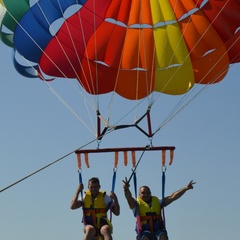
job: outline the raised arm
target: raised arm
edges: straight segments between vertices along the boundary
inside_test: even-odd
[[[129,191],[129,186],[130,186],[126,177],[124,181],[123,179],[123,184],[124,182],[123,186],[125,197],[127,200],[128,204],[131,210],[132,209],[135,207],[136,203],[135,199],[133,198],[130,189]]]
[[[183,188],[171,194],[171,195],[164,198],[164,206],[166,206],[170,204],[174,201],[178,199],[188,190],[193,189],[193,185],[197,182],[193,182],[193,180],[191,181]]]
[[[81,182],[81,185],[80,183],[75,194],[72,199],[70,207],[72,209],[77,209],[81,207],[82,207],[83,204],[82,203],[80,200],[78,200],[80,192],[83,190],[84,186]]]

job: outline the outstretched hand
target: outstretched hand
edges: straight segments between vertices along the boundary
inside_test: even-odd
[[[197,183],[195,181],[194,183],[192,179],[186,187],[188,189],[193,189],[193,185]]]
[[[125,180],[122,180],[124,184],[123,185],[124,190],[125,190],[129,189],[130,185],[127,179],[127,177],[125,177]]]

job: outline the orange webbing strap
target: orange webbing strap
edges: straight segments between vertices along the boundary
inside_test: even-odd
[[[86,163],[87,168],[90,168],[89,162],[88,153],[84,153],[85,161],[85,165]]]
[[[107,212],[105,208],[99,208],[97,209],[84,209],[84,212],[85,216],[90,216],[92,217],[94,226],[98,229],[99,227],[99,223],[97,222],[97,218],[96,214],[101,213],[105,213]],[[104,217],[103,215],[102,217]],[[105,217],[106,219],[106,216]]]
[[[143,221],[147,221],[147,222],[150,226],[151,233],[153,234],[154,232],[154,221],[162,219],[161,218],[161,216],[159,215],[151,215],[147,216],[140,216],[140,220],[141,222]]]
[[[128,158],[127,151],[125,151],[123,152],[124,156],[124,165],[127,166],[128,162]]]
[[[165,166],[166,160],[166,150],[162,150],[162,166]]]
[[[152,220],[157,220],[161,219],[161,215],[157,214],[159,215],[154,215],[144,216],[140,216],[140,220],[143,221],[149,221],[150,218],[154,219]]]
[[[115,152],[114,163],[114,168],[117,168],[118,162],[119,152],[117,151]]]
[[[78,168],[80,171],[81,167],[81,154],[77,154],[77,162]]]
[[[165,166],[166,162],[166,150],[162,150],[162,166]],[[169,164],[170,166],[172,164],[174,156],[174,150],[171,149],[170,151]]]
[[[94,209],[84,209],[85,218],[87,216],[91,216],[92,217],[94,226],[97,228],[97,221],[96,214]]]
[[[161,215],[157,214],[159,215],[154,215],[144,216],[140,216],[140,220],[143,221],[149,221],[150,219],[155,220],[160,220],[161,219]]]
[[[97,208],[95,209],[85,209],[85,213],[88,215],[96,214],[101,213],[105,213],[108,211],[104,208]]]
[[[132,157],[132,166],[135,167],[136,165],[136,155],[135,151],[131,151]]]
[[[85,163],[88,169],[89,168],[90,168],[89,162],[88,153],[84,153],[84,157]],[[81,169],[81,153],[77,153],[77,159],[78,169]]]
[[[170,160],[169,165],[171,165],[173,161],[174,155],[174,150],[170,150]]]

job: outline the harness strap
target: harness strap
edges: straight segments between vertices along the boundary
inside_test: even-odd
[[[97,229],[97,220],[96,216],[95,209],[90,209],[88,210],[84,209],[85,214],[85,218],[88,213],[88,216],[91,216],[93,220],[93,224]]]
[[[82,184],[82,178],[81,163],[81,158],[79,154],[78,159],[78,172],[79,180],[79,184]],[[86,225],[85,216],[85,214],[83,208],[82,209],[83,214],[82,221],[84,225]],[[81,199],[83,202],[83,191],[81,191],[80,195],[81,193]]]
[[[135,229],[137,233],[137,240],[140,240],[140,234],[142,230],[141,219],[140,221],[140,216],[137,212],[136,219],[136,229]]]
[[[105,208],[99,208],[95,209],[84,209],[85,213],[86,214],[90,214],[88,215],[92,214],[105,213],[107,212]]]
[[[162,216],[163,224],[166,230],[166,225],[165,212],[164,210],[165,206],[164,208],[165,201],[164,203],[165,193],[165,179],[166,181],[165,176],[166,167],[163,167],[162,170],[162,204],[160,205],[162,205],[161,209],[162,209],[161,213],[162,211]]]
[[[160,220],[161,219],[161,215],[159,213],[158,215],[154,215],[144,216],[140,216],[140,220],[143,221],[149,221],[151,219],[156,220]]]
[[[107,211],[107,210],[103,208],[93,209],[86,209],[85,207],[84,212],[85,212],[85,216],[88,215],[86,216],[91,216],[93,220],[93,224],[96,229],[99,229],[100,227],[100,220],[103,219],[105,220],[110,227],[111,231],[112,234],[113,228],[111,222],[108,220],[106,215],[104,216],[99,217],[95,214],[102,213],[106,213]],[[94,240],[97,239],[102,239],[102,238],[97,232],[97,235],[93,238]]]
[[[140,216],[140,221],[142,221],[146,220],[150,226],[151,233],[154,234],[154,221],[162,219],[161,218],[161,216],[159,215],[151,215],[149,216]]]
[[[137,198],[137,176],[135,171],[133,174],[134,190],[135,194],[135,198]]]
[[[99,228],[100,218],[99,216],[98,218],[97,215],[99,213],[106,213],[106,209],[98,208],[100,209],[84,209],[85,217],[87,216],[91,216],[93,221],[93,225],[98,229]],[[101,219],[102,218],[106,218],[106,216],[101,216]]]

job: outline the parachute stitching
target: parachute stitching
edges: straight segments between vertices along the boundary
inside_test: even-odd
[[[185,60],[189,57],[192,52],[198,44],[203,37],[205,35],[203,34],[196,43],[194,47],[189,52],[186,57]],[[164,90],[173,78],[173,77],[180,69],[179,67],[178,69],[174,74],[174,75],[173,74],[167,83],[166,83],[164,88],[162,89]],[[212,68],[212,69],[209,70],[208,73],[206,73],[205,77],[203,77],[201,82],[200,83],[204,80],[207,75],[213,68],[221,59],[222,59],[223,55],[218,61]],[[221,13],[228,2],[227,2],[222,9],[218,14],[213,21],[214,22],[218,15]],[[154,94],[153,92],[153,95],[157,95],[156,99],[157,98],[158,98],[161,93],[156,93]],[[205,30],[205,34],[206,33],[212,24],[212,21],[211,23],[207,29]],[[174,55],[173,53],[171,60],[173,59]],[[183,37],[183,33],[182,35],[182,37],[179,41],[180,44],[180,41]],[[191,19],[190,17],[188,21],[190,22],[190,18]],[[195,6],[197,7],[197,2]],[[167,72],[167,67],[166,70]],[[176,8],[176,5],[175,6]]]
[[[180,69],[179,67],[176,71],[171,77],[168,81],[169,82],[166,82],[164,87],[163,87],[162,91],[164,91],[165,88],[166,90],[166,88],[172,80],[173,78],[177,73]],[[180,43],[180,42],[183,38],[183,34],[182,32],[181,38],[180,38],[178,43],[175,48],[175,52],[178,47]],[[184,63],[187,58],[188,60],[188,56],[189,58],[191,51],[192,53],[192,49],[187,55],[185,59],[184,59],[182,64]],[[173,52],[171,59],[168,61],[171,62],[174,58],[175,53]],[[157,95],[156,99],[157,98],[158,98],[161,93],[156,93],[154,94],[153,92],[153,96]],[[173,11],[175,10],[177,6],[177,2],[176,2],[174,7],[173,10]],[[168,68],[166,66],[165,71],[165,75],[166,73]],[[196,43],[195,47],[196,45],[197,47],[197,44],[200,40]],[[190,22],[190,17],[188,21]],[[167,43],[167,38],[166,41],[165,43]],[[194,6],[197,6],[197,2],[196,5]],[[152,101],[155,102],[155,100]],[[177,21],[176,23],[178,23]],[[164,79],[164,76],[163,77]]]
[[[167,118],[163,121],[162,125],[158,128],[156,132],[161,128],[183,109],[187,105],[191,102],[199,95],[203,92],[203,90],[207,88],[210,83],[214,82],[215,79],[225,73],[221,72],[220,75],[213,77],[213,79],[203,88],[197,93],[193,96],[192,97],[193,91],[188,91],[184,96],[178,103],[174,108]],[[155,103],[159,97],[161,93],[154,93],[153,91],[153,93],[147,96],[146,99],[150,99],[151,96],[152,98],[152,102],[151,104]],[[128,112],[125,116],[120,119],[117,123],[123,119],[126,116],[133,110],[137,110],[138,106],[143,102],[136,101],[136,104],[134,108]],[[109,112],[113,111],[112,110],[113,102],[113,98],[115,95],[115,93],[112,93],[112,96],[111,101],[109,105]],[[225,3],[225,4],[216,17],[205,31],[206,32],[208,31],[209,27],[210,27],[229,1]],[[122,55],[119,64],[118,73],[114,89],[116,89],[117,81],[119,75],[120,69],[120,63],[122,60]],[[201,37],[196,44],[188,54],[186,58],[189,57],[192,52],[200,40],[203,36],[201,36]],[[239,40],[239,36],[231,46],[230,46],[225,54],[233,47],[235,42]],[[173,78],[175,74],[173,74],[166,84],[164,88],[165,89],[166,87]],[[207,75],[212,69],[211,68],[207,74],[203,77],[199,83],[200,83],[205,79]],[[218,63],[224,56],[223,54],[222,56],[215,64],[212,68],[214,68]],[[45,54],[43,51],[35,41],[26,33],[39,48]],[[87,106],[86,105],[86,101],[85,96],[82,95],[86,107],[88,111],[89,110]],[[96,108],[99,109],[99,100],[97,95],[97,99],[98,105]],[[193,90],[199,88],[195,85],[192,89]],[[86,44],[86,40],[84,36],[83,34],[84,44]],[[64,104],[65,105],[69,108],[67,104],[63,102],[63,100],[59,98]],[[140,59],[140,55],[138,55],[138,66]],[[15,20],[21,28],[22,28],[16,19]],[[108,123],[110,118],[110,114],[109,113],[108,121]],[[97,66],[97,62],[96,65],[96,71],[98,71]],[[176,69],[178,70],[174,73],[176,74],[180,69]],[[86,80],[87,84],[90,84],[90,79],[88,83]],[[135,95],[138,96],[138,90]],[[94,21],[95,25],[96,23],[96,18]],[[82,71],[84,75],[85,75],[85,71]],[[183,38],[183,34],[182,33],[181,39]],[[144,50],[144,57],[146,52]],[[89,63],[89,59],[87,59],[88,64]],[[59,68],[54,64],[56,63],[52,63],[57,67],[55,68]],[[74,44],[74,49],[76,49],[75,45]],[[139,36],[139,42],[140,40],[140,34]],[[70,36],[72,42],[72,36]],[[81,63],[80,61],[81,69],[82,67]],[[137,77],[137,80],[139,80],[139,77]],[[81,82],[80,78],[79,80],[78,78],[79,82]],[[96,34],[94,31],[95,36],[96,38]],[[63,46],[59,43],[61,47]],[[58,70],[61,72],[61,69]],[[13,15],[12,18],[14,19]],[[190,17],[189,20],[187,21],[190,21]],[[77,57],[79,58],[78,54]],[[94,87],[93,90],[95,91]],[[136,115],[134,116],[137,116],[137,112]],[[97,54],[97,52],[94,53]],[[90,74],[92,74],[91,71]],[[95,28],[96,30],[96,25]],[[69,27],[68,30],[69,32]],[[23,30],[26,32],[24,29]],[[96,45],[95,48],[96,50]],[[173,55],[172,58],[173,60]],[[147,79],[147,74],[146,77]],[[98,85],[98,80],[97,83]],[[51,91],[54,92],[56,91]]]
[[[8,13],[14,20],[18,25],[28,36],[38,47],[48,58],[61,73],[66,77],[65,75],[51,59],[37,43],[29,34],[11,13],[4,7]],[[76,116],[80,121],[81,122],[88,128],[90,132],[91,132],[95,135],[88,126],[84,122],[73,110],[56,92],[50,85],[47,81],[43,79],[46,84],[47,82],[47,84],[49,88],[60,101]],[[32,69],[36,70],[29,61],[25,58],[24,59]],[[88,112],[89,112],[89,110],[85,103],[85,105]],[[86,99],[83,95],[82,96],[83,92],[81,95],[86,101]],[[38,5],[40,4],[36,2]],[[42,10],[40,6],[41,12]],[[45,16],[43,12],[42,12],[44,16]],[[90,117],[90,112],[89,115]],[[46,20],[47,22],[47,19]],[[91,121],[92,123],[92,120]]]
[[[78,76],[78,74],[74,68],[62,45],[57,36],[55,36],[62,50],[73,70],[75,74],[78,78],[78,80],[80,80]],[[66,25],[69,33],[69,37],[71,38],[71,41],[74,47],[76,55],[77,55],[77,56],[79,60],[79,57],[77,53],[75,45],[71,35],[69,29],[67,22],[66,21]],[[67,77],[58,67],[52,60],[44,51],[44,50],[41,49],[42,51],[54,65],[64,76],[66,79]],[[49,25],[50,28],[51,26],[46,17],[39,4],[40,3],[36,3],[38,4],[41,11]],[[79,63],[82,69],[82,67],[81,62],[79,62]],[[86,39],[83,36],[84,40]],[[90,115],[89,113],[89,117],[91,118]],[[97,107],[96,105],[95,110]],[[86,109],[88,110],[87,106]],[[75,113],[74,115],[76,115]],[[62,13],[63,15],[63,12]],[[92,120],[91,121],[92,123]]]
[[[40,46],[31,36],[24,28],[17,20],[8,10],[8,9],[5,8],[8,13],[11,17],[17,24],[25,33],[34,43],[42,52],[61,73],[66,79],[66,76],[62,71],[52,60],[45,52]],[[39,5],[40,11],[41,9],[43,15],[45,16],[43,12],[40,6]],[[36,70],[31,64],[30,65],[34,70]],[[24,58],[26,62],[30,63],[25,59],[25,58]],[[37,1],[36,4],[40,5],[39,4]],[[46,16],[45,18],[47,22],[48,22],[46,18]]]
[[[79,55],[77,51],[77,49],[73,39],[71,35],[70,29],[67,21],[66,20],[66,25],[69,35],[70,38],[76,55],[80,66],[82,70],[84,70],[83,69]],[[93,118],[92,120],[91,115],[85,101],[86,99],[82,94],[83,94],[81,91],[81,95],[84,98],[84,102],[86,109],[88,113],[88,115],[92,124],[93,128],[95,128],[93,121]],[[85,36],[83,31],[83,27],[81,27],[82,35],[85,47],[86,50],[86,40],[84,36]],[[82,20],[81,15],[79,10],[77,14],[78,16],[80,25],[82,26]],[[75,73],[77,76],[79,82],[81,83],[81,79],[80,79],[78,74],[76,73]],[[94,109],[97,110],[99,108],[98,105],[99,104],[96,104]],[[85,72],[83,71],[82,71],[85,78],[86,78]],[[92,102],[95,103],[99,101],[97,101],[96,100]],[[71,63],[71,65],[73,69],[73,65]],[[86,126],[86,123],[83,124]],[[88,81],[86,81],[87,83],[88,85]],[[90,128],[88,128],[91,132]],[[89,71],[90,73],[92,72],[90,71]],[[81,121],[82,123],[82,118]],[[90,78],[92,79],[92,77]],[[92,82],[94,81],[90,81]],[[93,94],[92,96],[94,96]],[[96,96],[95,98],[97,98]],[[75,113],[74,115],[76,115]],[[60,45],[60,42],[59,43]],[[75,69],[74,70],[75,72]],[[94,88],[93,89],[94,91]],[[96,132],[96,129],[95,130]],[[96,137],[96,134],[95,135]]]
[[[147,109],[149,107],[151,107],[151,102],[149,96],[150,92],[153,87],[152,88],[154,75],[153,71],[151,71],[150,83],[151,83],[149,87],[148,86],[149,84],[148,73],[146,70],[145,74],[146,78],[146,86],[147,98],[146,96],[148,103]],[[146,48],[144,46],[148,47],[145,45],[144,30],[142,30],[141,32],[140,30],[140,34],[142,32],[143,45],[143,49],[145,67],[147,70]],[[154,52],[153,50],[152,61],[152,68],[153,70],[154,60],[153,62],[154,58]],[[143,17],[142,5],[142,1],[141,4],[141,17]],[[154,44],[154,48],[155,50],[155,46]],[[139,46],[140,48],[140,43]],[[140,29],[140,26],[139,27]],[[139,57],[140,59],[140,56]]]
[[[92,131],[86,124],[73,110],[56,92],[53,88],[50,88],[50,89],[60,100],[77,118],[81,122],[82,122],[84,126],[86,126],[89,130],[91,132],[96,136]],[[55,37],[59,44],[73,70],[74,71],[76,76],[78,76],[78,75],[64,49],[62,45],[57,36],[55,36]],[[79,60],[79,57],[77,53],[76,47],[73,40],[72,36],[71,36],[67,21],[66,22],[66,26],[68,30],[69,36],[74,47],[75,52]],[[39,3],[37,3],[45,19],[48,23],[49,27],[51,27],[51,26]],[[60,70],[63,75],[67,78],[66,76],[50,58],[44,51],[45,50],[42,50],[43,52],[54,65],[58,69]],[[93,121],[90,115],[89,109],[84,101],[89,117],[91,120],[93,126],[94,126]],[[83,93],[81,93],[81,95],[86,101],[86,99],[83,95]],[[81,62],[79,62],[79,63],[82,68]],[[46,85],[50,86],[49,84]],[[63,11],[62,14],[63,16]],[[32,37],[31,39],[33,40]],[[96,106],[95,109],[97,108]]]
[[[90,67],[88,54],[87,47],[86,40],[83,29],[82,20],[81,14],[79,10],[78,12],[78,17],[81,31],[84,45],[85,49],[86,59],[88,64],[88,68],[90,76],[90,80],[92,84],[92,88],[94,92],[93,93],[92,95],[93,99],[96,99],[92,102],[96,103],[97,101],[96,97],[94,97],[96,93],[95,94],[95,90],[93,86],[93,79],[92,74]],[[85,72],[84,73],[83,68],[81,63],[80,61],[80,66],[82,70],[82,73],[85,79],[87,79]],[[89,81],[86,81],[87,85],[88,88],[91,89],[89,82]],[[78,76],[78,80],[81,84],[83,87],[81,79]],[[98,109],[98,105],[96,104],[95,108],[96,110]],[[85,5],[84,7],[86,8]]]
[[[225,73],[224,72],[219,75],[216,75],[214,79],[212,79],[212,81],[206,84],[206,86],[195,95],[194,95],[192,99],[191,99],[184,105],[180,108],[180,107],[183,103],[185,101],[183,100],[188,98],[191,91],[185,94],[178,104],[175,107],[168,116],[157,129],[154,134],[157,132],[165,125],[174,117],[188,105],[199,95],[203,92],[203,90],[207,88],[207,86],[214,82],[217,77],[218,77]],[[223,55],[206,74],[205,76],[200,83],[202,82],[207,75],[217,64],[224,56],[225,55]],[[155,93],[157,96],[153,102],[155,102],[160,95],[162,93]],[[224,5],[223,9],[222,9],[218,14],[213,21],[214,23],[214,21],[224,8],[228,2]],[[235,42],[236,42],[239,40],[239,36],[238,39],[233,43],[229,49],[231,49]],[[190,54],[194,49],[193,47],[192,49],[187,56],[191,55]],[[198,43],[201,39],[203,36],[198,40],[198,41],[195,46],[196,47]],[[209,29],[208,27],[205,31],[205,32]],[[228,52],[224,53],[227,54],[227,53]],[[172,78],[169,80],[170,81]],[[196,88],[195,86],[194,88]],[[190,18],[189,19],[190,21]],[[179,108],[181,109],[178,109]]]
[[[69,58],[66,52],[63,47],[63,46],[57,36],[56,34],[55,37],[55,38],[59,44],[59,45],[61,48],[65,56],[69,63],[72,68],[72,69],[76,76],[78,75],[72,64],[72,63]],[[43,53],[54,65],[65,77],[66,79],[67,77],[59,68],[55,63],[45,52],[45,51],[40,48]],[[36,2],[36,3],[41,11],[45,19],[48,24],[49,28],[53,28],[52,27],[45,14],[43,10],[38,2]],[[70,35],[71,41],[72,39]],[[60,7],[60,2],[59,5]],[[61,7],[60,8],[62,11]],[[63,15],[63,12],[62,13]]]
[[[97,46],[96,45],[97,41],[96,28],[97,30],[96,25],[96,14],[93,14],[94,24],[94,34],[93,32],[95,49],[94,55],[95,53],[95,59],[99,59],[96,57],[98,57],[97,52],[98,54],[97,50]],[[98,91],[94,94],[96,94],[96,98],[98,99],[98,105],[97,109],[99,110],[99,103],[98,90],[99,86],[98,81],[98,64],[99,63],[95,62],[96,76],[96,91]],[[95,1],[93,1],[93,12],[96,13],[96,9],[94,8],[96,8]]]

